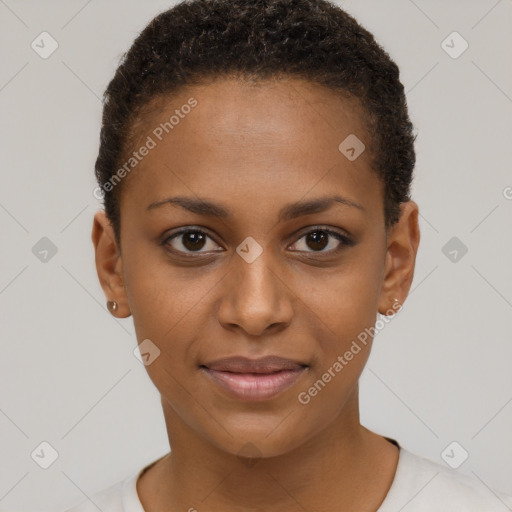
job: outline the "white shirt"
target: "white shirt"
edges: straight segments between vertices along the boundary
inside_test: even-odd
[[[399,446],[399,459],[394,479],[384,501],[376,512],[459,512],[506,512],[512,509],[512,497],[491,489],[475,476],[464,474],[426,459],[406,450]],[[137,493],[136,484],[138,478],[145,470],[158,461],[154,461],[122,481],[121,481],[91,496],[90,500],[86,500],[64,512],[98,512],[98,508],[103,512],[145,512]]]

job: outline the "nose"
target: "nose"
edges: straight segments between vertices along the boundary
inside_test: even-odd
[[[233,267],[223,281],[225,286],[218,311],[218,319],[222,326],[230,330],[241,329],[253,337],[280,331],[290,324],[293,314],[293,292],[287,287],[284,276],[280,275],[279,270],[271,268],[264,252],[254,261],[250,264],[236,254],[231,263]]]

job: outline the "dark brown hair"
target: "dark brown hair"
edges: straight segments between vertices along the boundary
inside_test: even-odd
[[[151,100],[177,91],[186,85],[203,83],[206,79],[231,75],[252,80],[291,76],[320,84],[345,96],[349,94],[359,100],[371,139],[372,167],[384,184],[384,217],[388,228],[399,219],[401,202],[410,200],[410,189],[415,161],[413,126],[409,119],[404,89],[399,79],[399,68],[370,33],[351,16],[334,4],[325,0],[185,0],[158,15],[147,25],[124,55],[104,94],[104,104],[99,153],[96,161],[95,170],[107,215],[114,228],[116,239],[120,243],[120,183],[113,187],[105,186],[116,172],[130,143],[130,134],[143,107]]]

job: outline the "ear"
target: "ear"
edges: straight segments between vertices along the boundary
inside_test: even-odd
[[[117,301],[118,307],[113,313],[115,317],[125,318],[131,315],[130,311],[122,271],[122,263],[121,254],[116,242],[112,226],[106,215],[104,209],[95,213],[92,231],[92,240],[95,250],[95,262],[99,280],[107,300]]]
[[[398,304],[400,308],[407,296],[414,276],[415,261],[420,239],[420,234],[418,222],[418,205],[413,201],[401,202],[401,213],[399,221],[391,228],[387,238],[387,248],[385,272],[378,309],[379,313],[384,314],[391,312],[395,313],[398,308],[392,308],[394,299],[398,299]]]

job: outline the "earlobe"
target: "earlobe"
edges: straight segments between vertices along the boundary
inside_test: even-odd
[[[401,215],[399,221],[391,228],[388,239],[385,274],[378,309],[379,313],[388,315],[391,310],[394,314],[397,302],[402,305],[409,292],[413,280],[416,257],[420,239],[418,220],[419,206],[412,200],[401,204]],[[394,302],[395,297],[398,301]]]
[[[91,236],[95,251],[95,261],[98,277],[107,301],[107,308],[113,316],[124,318],[130,316],[131,312],[129,306],[122,273],[122,261],[120,252],[116,242],[112,226],[103,209],[95,213]]]

